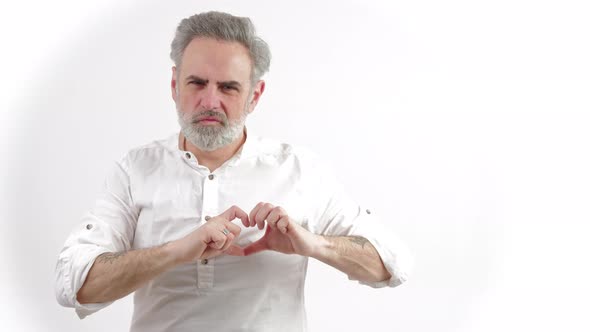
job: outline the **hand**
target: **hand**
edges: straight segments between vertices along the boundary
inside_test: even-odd
[[[187,263],[203,259],[215,257],[225,253],[226,254],[244,256],[244,249],[232,244],[234,240],[238,237],[241,231],[241,227],[231,222],[238,217],[246,227],[250,226],[247,213],[236,206],[233,206],[218,216],[212,218],[199,228],[182,238],[170,243],[172,249],[176,256],[179,263]]]
[[[244,248],[244,255],[251,255],[264,250],[271,250],[287,254],[298,254],[304,256],[311,256],[314,252],[316,246],[318,242],[318,236],[308,231],[291,219],[283,208],[267,203],[260,202],[249,214],[249,226],[253,227],[257,225],[259,229],[263,229],[266,221],[267,226],[263,237],[257,241]]]

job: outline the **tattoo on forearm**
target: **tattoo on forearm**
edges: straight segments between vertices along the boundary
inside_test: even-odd
[[[112,264],[119,258],[124,255],[125,255],[126,252],[119,252],[117,253],[105,253],[100,255],[97,259],[97,261],[99,261],[102,263],[108,263]]]
[[[369,242],[368,240],[362,237],[348,237],[349,241],[350,241],[359,245],[363,248],[364,248],[365,244]]]

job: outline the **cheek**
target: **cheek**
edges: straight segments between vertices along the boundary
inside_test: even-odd
[[[243,115],[248,113],[250,111],[249,104],[242,100],[238,101],[240,102],[236,102],[232,105],[231,112],[231,118],[236,120],[243,116]]]
[[[198,99],[196,95],[195,94],[187,93],[187,91],[185,91],[179,95],[179,105],[181,106],[183,111],[190,111],[194,108],[198,101]]]

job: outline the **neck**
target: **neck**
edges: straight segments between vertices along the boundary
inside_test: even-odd
[[[218,168],[224,163],[236,154],[236,153],[243,145],[246,139],[245,131],[235,140],[229,144],[221,148],[211,151],[204,151],[195,146],[186,139],[182,132],[179,133],[179,148],[185,151],[192,152],[196,157],[200,165],[202,165],[208,168],[212,172]]]

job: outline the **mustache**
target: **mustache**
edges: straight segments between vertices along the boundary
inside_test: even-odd
[[[195,124],[202,120],[206,118],[213,118],[219,121],[223,124],[227,124],[227,117],[224,112],[219,112],[212,110],[207,110],[196,114],[191,116],[191,117],[190,121],[194,124]]]

